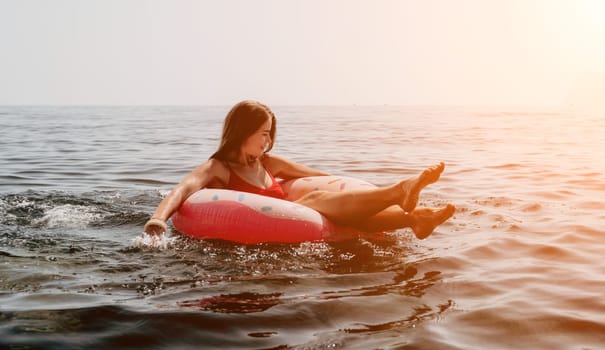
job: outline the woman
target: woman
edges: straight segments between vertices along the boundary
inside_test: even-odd
[[[222,188],[255,193],[278,198],[285,199],[285,193],[275,178],[291,179],[309,176],[319,176],[328,174],[268,153],[273,147],[276,130],[276,118],[268,107],[255,101],[244,101],[235,105],[227,115],[224,124],[222,138],[219,148],[207,161],[196,168],[189,174],[163,199],[150,220],[145,224],[144,231],[149,234],[161,234],[167,230],[166,222],[188,197],[202,188]],[[296,202],[316,210],[335,223],[353,227],[366,232],[378,232],[410,227],[419,239],[424,239],[439,225],[453,215],[455,208],[451,203],[442,209],[416,208],[420,191],[426,186],[437,181],[444,169],[444,164],[440,163],[423,171],[419,176],[401,181],[389,186],[369,189],[340,192],[314,191],[299,198]]]

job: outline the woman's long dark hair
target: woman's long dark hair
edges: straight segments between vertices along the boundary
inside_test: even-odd
[[[266,106],[256,101],[247,100],[238,103],[232,108],[225,118],[220,146],[216,152],[210,157],[223,161],[232,161],[234,156],[238,156],[241,150],[243,143],[253,134],[258,131],[267,120],[271,117],[270,143],[264,153],[269,152],[272,148],[274,143],[276,130],[276,119],[272,111]]]

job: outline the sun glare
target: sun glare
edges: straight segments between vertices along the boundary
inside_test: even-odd
[[[605,44],[605,1],[597,0],[583,0],[578,1],[550,1],[545,3],[543,9],[549,11],[545,20],[550,24],[549,28],[553,30],[551,40],[560,43],[560,58],[565,64],[561,74],[568,74],[571,79],[566,102],[570,112],[576,115],[585,115],[605,117]]]
[[[569,2],[577,6],[578,18],[582,23],[580,24],[586,27],[589,32],[593,32],[600,35],[600,36],[605,35],[605,1],[597,0],[593,0],[591,1],[587,1],[575,3],[576,2]]]

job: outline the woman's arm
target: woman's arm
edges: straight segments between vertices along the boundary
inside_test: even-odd
[[[274,176],[287,180],[297,178],[311,176],[325,176],[329,174],[319,170],[303,165],[275,155],[265,154],[263,161],[264,163],[269,169]]]
[[[212,159],[199,166],[189,173],[160,203],[158,207],[155,211],[151,219],[145,224],[144,231],[149,234],[159,234],[167,230],[166,222],[187,198],[198,190],[207,186],[211,181],[216,180],[223,182],[228,175],[226,168],[221,162],[214,159]]]

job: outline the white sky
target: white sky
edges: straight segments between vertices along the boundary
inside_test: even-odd
[[[548,106],[568,103],[570,96],[584,95],[584,90],[605,90],[605,0],[469,0],[365,1],[343,0],[207,0],[0,0],[0,104],[211,105],[229,105],[246,98],[258,99],[270,105],[398,104],[403,105],[501,105]]]

